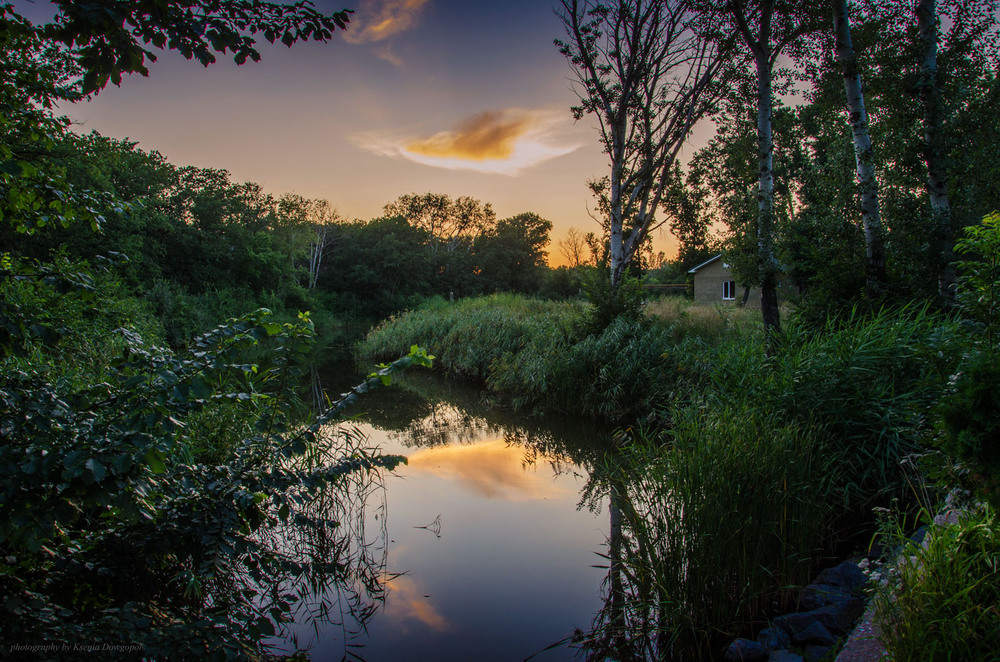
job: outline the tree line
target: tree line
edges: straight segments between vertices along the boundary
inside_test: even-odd
[[[328,201],[308,199],[296,194],[272,195],[256,184],[235,182],[226,170],[173,165],[155,151],[144,151],[133,142],[108,138],[94,133],[82,137],[68,132],[54,144],[51,154],[60,161],[68,187],[111,195],[118,203],[103,210],[98,231],[83,223],[41,225],[28,234],[7,223],[0,231],[5,248],[18,256],[46,260],[55,252],[71,260],[111,259],[114,270],[133,291],[146,294],[161,318],[185,317],[180,302],[188,297],[209,297],[224,290],[240,301],[242,310],[219,310],[236,315],[255,303],[277,303],[289,310],[319,309],[354,316],[382,317],[430,296],[457,297],[502,291],[538,293],[544,283],[551,222],[529,212],[499,220],[490,205],[474,199],[433,193],[404,195],[385,205],[382,217],[365,220],[345,220]],[[177,327],[173,340],[198,329]]]
[[[594,116],[608,160],[609,175],[591,183],[600,205],[613,291],[638,255],[638,248],[653,229],[666,224],[681,242],[679,261],[687,268],[722,250],[742,286],[761,286],[765,327],[780,328],[775,287],[779,278],[793,280],[801,294],[800,305],[822,311],[920,298],[951,304],[955,290],[953,240],[1000,205],[996,171],[1000,135],[994,115],[998,91],[998,3],[992,0],[899,3],[867,0],[822,3],[730,0],[723,3],[677,0],[664,3],[628,0],[609,3],[562,0],[558,9],[567,37],[555,42],[576,70],[580,105],[573,108],[574,117]],[[709,118],[715,123],[715,137],[682,166],[679,155],[695,121]]]

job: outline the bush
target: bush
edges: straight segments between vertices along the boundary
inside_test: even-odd
[[[91,274],[41,264],[15,271],[8,261],[0,288],[0,307],[6,332],[0,338],[0,596],[5,647],[52,642],[93,647],[122,646],[151,658],[246,659],[262,653],[262,640],[290,618],[289,594],[326,578],[347,581],[349,559],[331,553],[304,559],[291,552],[283,535],[267,536],[268,530],[294,520],[303,528],[328,527],[333,514],[309,510],[308,490],[342,487],[347,475],[394,467],[402,458],[373,456],[352,448],[349,456],[338,455],[342,435],[330,435],[322,426],[337,419],[353,393],[311,425],[297,426],[285,416],[294,368],[308,349],[312,331],[307,317],[282,326],[262,310],[222,325],[190,342],[188,350],[176,353],[144,341],[133,328],[87,335],[88,320],[101,331],[122,318],[102,318],[102,312],[120,308],[108,298],[114,293]],[[354,391],[366,390],[403,365],[395,363]],[[266,362],[250,363],[246,358],[267,344]],[[412,352],[405,362],[427,362],[424,355]],[[217,414],[227,422],[218,429],[210,426]],[[211,428],[215,437],[200,436]]]
[[[1000,352],[995,348],[985,348],[971,352],[965,357],[960,370],[953,375],[944,394],[935,410],[940,418],[940,426],[943,433],[942,446],[944,450],[970,467],[976,475],[979,488],[996,504],[1000,506],[1000,496],[996,493],[1000,484],[1000,395]]]

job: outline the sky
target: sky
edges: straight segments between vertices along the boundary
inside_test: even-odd
[[[290,48],[259,41],[262,61],[238,66],[222,56],[208,69],[173,52],[162,52],[147,78],[133,74],[88,101],[62,107],[78,130],[137,141],[141,149],[158,151],[174,164],[227,169],[235,181],[254,181],[274,195],[289,193],[329,200],[344,217],[366,219],[380,216],[384,205],[404,194],[432,192],[473,197],[491,204],[500,219],[530,210],[553,222],[550,264],[563,263],[557,244],[571,226],[583,232],[600,230],[587,211],[595,205],[586,184],[609,170],[592,117],[575,122],[569,109],[576,101],[570,65],[553,44],[564,32],[549,0],[319,0],[315,7],[325,12],[354,8],[350,27],[325,43],[299,43]],[[654,247],[673,257],[677,244],[665,229],[654,237]],[[29,17],[32,9],[18,3]]]

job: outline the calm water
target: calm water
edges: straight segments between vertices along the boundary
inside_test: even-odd
[[[290,637],[316,661],[357,657],[367,660],[521,660],[537,653],[537,661],[575,659],[578,651],[566,645],[543,650],[580,630],[587,631],[602,606],[603,568],[609,524],[606,506],[596,513],[580,505],[594,460],[608,434],[587,423],[517,418],[489,406],[477,391],[423,374],[409,376],[404,384],[378,390],[358,403],[356,428],[385,454],[406,455],[409,463],[384,476],[382,485],[362,485],[338,506],[340,544],[350,548],[354,563],[348,577],[304,599]]]

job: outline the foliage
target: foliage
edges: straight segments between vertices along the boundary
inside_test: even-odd
[[[79,88],[84,95],[100,91],[109,81],[120,86],[123,73],[149,74],[144,62],[156,60],[156,55],[145,47],[176,50],[187,59],[195,58],[206,67],[216,62],[213,51],[221,53],[232,52],[236,64],[261,60],[251,35],[262,34],[269,43],[279,40],[289,47],[299,41],[328,41],[336,29],[346,29],[351,11],[342,11],[327,15],[317,12],[310,1],[287,4],[254,0],[235,0],[168,2],[145,0],[124,5],[108,0],[54,0],[57,11],[54,22],[41,28],[42,36],[69,47],[83,73]]]
[[[985,326],[987,338],[991,341],[997,338],[997,333],[1000,328],[1000,213],[994,212],[984,217],[980,225],[965,227],[965,236],[956,242],[955,249],[957,253],[971,256],[976,259],[958,261],[957,265],[959,272],[958,299],[964,313]]]
[[[588,321],[591,330],[598,333],[620,317],[633,320],[640,318],[644,294],[641,281],[634,277],[624,276],[616,287],[612,283],[606,268],[598,268],[587,272],[583,284],[584,290],[592,307]]]
[[[931,528],[927,548],[907,542],[901,555],[898,584],[879,596],[877,616],[881,631],[881,640],[892,659],[951,660],[985,661],[995,659],[1000,642],[1000,613],[996,607],[1000,602],[1000,524],[993,509],[987,506],[980,511],[966,514],[955,525]]]
[[[960,368],[951,378],[945,391],[935,408],[943,434],[941,445],[944,450],[971,468],[975,475],[978,488],[995,503],[1000,501],[1000,417],[997,413],[1000,409],[1000,352],[994,346],[971,350],[965,357]]]
[[[262,639],[288,618],[289,597],[262,588],[281,577],[300,581],[312,571],[337,575],[339,558],[305,568],[259,533],[278,522],[323,523],[322,515],[307,513],[308,491],[337,484],[350,473],[394,467],[401,458],[357,454],[332,460],[336,438],[324,432],[356,397],[409,364],[429,364],[430,357],[414,347],[407,358],[384,367],[309,426],[296,426],[285,414],[295,366],[309,348],[313,329],[307,315],[294,324],[277,324],[264,310],[233,320],[193,340],[186,352],[174,353],[145,342],[133,328],[79,333],[90,318],[101,324],[127,323],[127,307],[111,318],[103,308],[111,291],[85,272],[8,263],[2,283],[5,327],[0,375],[0,552],[0,588],[4,596],[5,646],[49,641],[88,646],[137,645],[146,656],[187,655],[235,660],[253,654]],[[233,410],[240,409],[233,434],[205,443],[196,419]],[[248,362],[254,353],[264,360]]]

